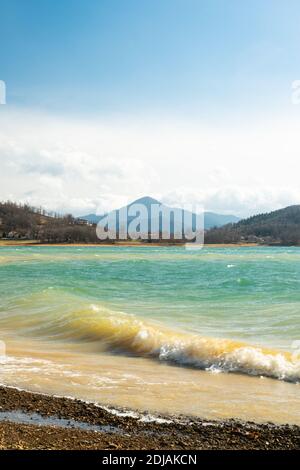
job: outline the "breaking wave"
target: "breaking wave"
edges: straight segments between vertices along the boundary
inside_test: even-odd
[[[250,375],[270,377],[291,382],[300,382],[300,359],[287,352],[263,348],[237,341],[219,338],[205,337],[195,334],[176,330],[155,322],[151,322],[127,313],[113,311],[98,304],[90,304],[83,302],[76,305],[73,298],[71,302],[65,301],[58,310],[53,307],[53,302],[49,302],[49,309],[41,311],[38,304],[31,305],[28,313],[28,305],[19,305],[18,310],[0,317],[0,326],[18,329],[18,335],[35,336],[56,341],[74,341],[79,344],[91,342],[98,347],[105,350],[121,354],[131,354],[137,356],[152,358],[160,361],[217,372],[236,372]],[[45,297],[41,301],[45,306]]]

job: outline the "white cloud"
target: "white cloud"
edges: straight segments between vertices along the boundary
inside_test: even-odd
[[[201,207],[203,207],[208,211],[220,212],[226,214],[234,214],[242,217],[253,214],[272,211],[290,205],[300,203],[300,189],[284,187],[267,187],[263,186],[254,188],[244,188],[237,186],[225,186],[223,187],[212,187],[211,189],[203,191],[189,191],[184,188],[165,194],[162,198],[164,203],[171,205],[197,204]]]
[[[87,122],[23,111],[11,111],[7,108],[0,113],[0,199],[20,200],[61,212],[72,212],[77,215],[96,211],[101,212],[124,204],[140,196],[149,194],[173,205],[188,203],[203,204],[207,210],[243,215],[270,210],[300,202],[300,186],[298,182],[300,163],[299,118],[265,119],[249,122],[247,126],[241,124],[225,123],[210,125],[193,120],[184,122],[170,118],[144,119],[125,116],[113,119],[100,119]]]

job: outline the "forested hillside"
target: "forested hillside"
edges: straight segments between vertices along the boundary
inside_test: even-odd
[[[27,205],[16,204],[11,202],[0,203],[0,238],[39,240],[46,243],[81,242],[92,242],[97,241],[95,229],[85,221],[80,220],[75,218],[71,215],[60,216],[57,214],[47,214],[44,210],[31,207]]]
[[[264,244],[300,245],[300,205],[295,205],[269,213],[261,214],[242,220],[235,224],[229,224],[223,227],[210,230],[206,234],[206,243],[226,243],[249,242],[256,242]]]

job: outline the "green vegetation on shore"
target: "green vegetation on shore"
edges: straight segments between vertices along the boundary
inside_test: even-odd
[[[268,245],[300,245],[300,205],[294,205],[286,208],[263,214],[256,215],[233,224],[228,224],[219,228],[213,228],[206,233],[205,242],[217,244],[222,243],[241,243],[246,242],[251,243],[256,243]]]

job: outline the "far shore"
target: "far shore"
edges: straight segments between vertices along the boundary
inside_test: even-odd
[[[108,247],[118,247],[122,246],[127,247],[183,247],[187,244],[183,243],[161,242],[154,242],[126,241],[117,241],[113,243],[46,243],[42,243],[37,240],[14,240],[0,239],[0,247],[13,246],[25,246],[56,247],[91,247],[95,248]],[[205,244],[204,247],[215,248],[223,248],[246,247],[258,247],[260,246],[265,247],[269,245],[263,245],[256,243],[235,243],[227,244],[221,243],[219,244]]]

